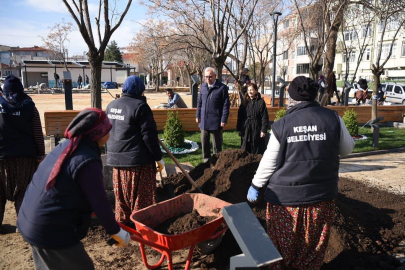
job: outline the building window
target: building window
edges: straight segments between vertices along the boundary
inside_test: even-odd
[[[291,67],[291,71],[290,75],[294,75],[294,67]]]
[[[295,51],[292,51],[291,55],[291,59],[295,59]]]
[[[6,70],[5,73],[6,76],[12,75],[12,71],[8,70]]]
[[[309,72],[309,64],[297,64],[297,74],[308,74]]]
[[[363,59],[361,60],[366,61],[370,61],[371,52],[371,48],[366,48],[366,49],[363,54]]]
[[[405,41],[402,42],[401,56],[405,57]]]
[[[367,37],[371,37],[372,33],[372,30],[371,25],[364,25],[363,27],[362,36],[363,38]]]
[[[310,51],[311,55],[314,55],[315,51],[315,46],[313,45],[310,47]]]
[[[350,30],[344,31],[343,36],[344,34],[344,40],[347,41],[357,39],[357,32],[354,29]]]
[[[356,61],[356,54],[355,52],[351,52],[347,57],[347,54],[344,53],[343,56],[343,63],[346,63],[347,59],[349,63],[352,63]]]
[[[286,50],[283,54],[283,60],[287,60],[288,58],[288,50]]]
[[[386,59],[388,57],[391,45],[391,43],[387,43],[389,44],[383,44],[382,46],[381,59]],[[394,43],[392,47],[392,52],[390,58],[395,58],[396,56],[396,43]]]
[[[381,21],[380,20],[378,27],[378,31],[381,32],[382,32],[385,27],[385,20]]]
[[[298,46],[297,49],[297,56],[301,56],[306,55],[306,51],[305,46]]]

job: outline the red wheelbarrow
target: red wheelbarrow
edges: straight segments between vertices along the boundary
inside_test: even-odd
[[[196,245],[202,245],[202,250],[204,247],[216,247],[220,242],[224,233],[228,227],[222,228],[221,226],[224,222],[221,212],[222,208],[231,204],[211,196],[200,194],[184,194],[148,207],[131,214],[131,219],[135,224],[136,230],[122,224],[119,225],[131,234],[131,239],[140,243],[140,249],[144,265],[149,269],[157,269],[167,257],[168,269],[173,270],[172,261],[172,251],[174,251],[190,247],[186,263],[185,270],[188,270],[190,266],[194,249]],[[181,234],[171,235],[159,233],[153,229],[168,219],[183,214],[191,213],[193,210],[197,210],[200,216],[213,216],[218,217],[204,225]],[[159,261],[154,265],[150,265],[147,261],[145,250],[145,245],[149,246],[161,253],[162,255]]]

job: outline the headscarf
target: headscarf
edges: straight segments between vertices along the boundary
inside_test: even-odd
[[[110,130],[111,130],[112,126],[105,112],[99,109],[95,108],[86,108],[77,115],[71,122],[65,131],[64,136],[70,140],[68,146],[66,147],[58,158],[51,172],[46,185],[46,190],[53,188],[56,183],[56,179],[60,171],[65,160],[72,155],[75,150],[83,137],[92,141],[96,141],[107,135]]]
[[[129,76],[125,81],[122,90],[123,93],[133,94],[134,95],[141,96],[142,94],[145,90],[145,86],[142,80],[142,79],[137,76],[133,75],[134,76]]]
[[[290,84],[288,90],[288,92],[291,98],[297,101],[312,101],[316,98],[318,89],[318,84],[310,78],[303,76],[299,76],[294,78],[292,82]]]
[[[34,102],[32,100],[29,96],[24,93],[24,88],[21,82],[18,78],[13,75],[8,75],[5,80],[2,91],[2,95],[0,95],[0,105],[2,113],[12,113],[23,110],[27,108],[31,108],[35,106]]]

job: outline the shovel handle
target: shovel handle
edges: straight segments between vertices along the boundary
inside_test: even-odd
[[[198,192],[203,193],[201,189],[196,184],[194,181],[184,169],[183,167],[170,151],[166,146],[160,139],[159,142],[162,147],[175,163],[180,169],[184,175],[185,175],[187,179],[191,184]]]

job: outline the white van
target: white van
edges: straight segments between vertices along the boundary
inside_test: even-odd
[[[387,82],[389,83],[385,83],[386,101],[389,102],[394,103],[398,103],[404,105],[405,105],[405,84],[395,83]]]

